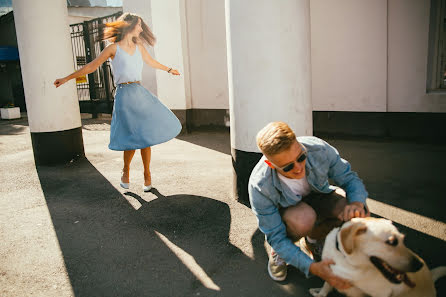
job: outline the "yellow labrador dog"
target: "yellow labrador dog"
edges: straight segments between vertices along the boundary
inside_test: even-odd
[[[436,297],[434,282],[442,276],[446,275],[446,267],[444,266],[429,270],[424,261],[404,245],[403,241],[404,237],[389,220],[373,218],[355,218],[339,227],[333,230],[327,235],[322,254],[322,259],[332,259],[336,263],[331,266],[333,273],[350,281],[353,287],[341,292],[349,297],[362,297],[366,296],[377,297]],[[310,289],[310,293],[316,297],[325,297],[333,288],[326,282],[321,289]]]

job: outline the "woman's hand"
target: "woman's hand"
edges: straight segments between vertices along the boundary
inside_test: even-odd
[[[169,71],[170,74],[175,75],[179,75],[181,74],[177,71],[179,70],[173,69]]]
[[[56,85],[56,88],[60,86],[68,81],[68,79],[64,78],[58,78],[60,79],[56,79],[54,82],[55,87]]]
[[[317,276],[326,281],[333,287],[339,290],[345,290],[351,287],[351,283],[347,280],[337,276],[331,271],[330,265],[335,264],[334,260],[326,259],[319,262],[315,262],[310,265],[310,273]]]

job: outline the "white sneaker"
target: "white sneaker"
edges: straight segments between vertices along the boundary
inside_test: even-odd
[[[272,248],[271,251],[268,263],[268,272],[271,278],[276,281],[283,281],[286,279],[287,273],[287,264]]]

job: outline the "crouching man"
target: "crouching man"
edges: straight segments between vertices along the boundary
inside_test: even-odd
[[[268,272],[272,279],[278,281],[285,280],[287,273],[287,264],[295,266],[308,277],[312,274],[318,276],[338,289],[346,289],[351,285],[345,280],[334,275],[329,266],[334,261],[328,260],[320,261],[323,242],[329,231],[354,217],[370,216],[366,204],[367,192],[361,180],[351,169],[350,164],[340,157],[337,150],[326,142],[316,137],[297,137],[288,125],[282,122],[273,122],[264,127],[257,135],[257,145],[264,155],[252,171],[249,182],[249,194],[252,210],[257,217],[260,231],[264,233],[271,249],[268,265]],[[337,185],[330,185],[329,179]]]

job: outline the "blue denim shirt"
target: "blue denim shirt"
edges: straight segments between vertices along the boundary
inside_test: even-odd
[[[296,204],[303,198],[299,195],[295,195],[286,185],[281,184],[276,170],[269,167],[265,162],[265,157],[262,157],[251,173],[248,188],[251,206],[252,210],[257,217],[260,231],[265,234],[268,242],[278,255],[287,263],[296,267],[308,277],[309,273],[309,267],[313,260],[303,252],[287,237],[286,229],[279,212],[279,207],[285,208]],[[351,170],[350,164],[339,156],[338,151],[323,140],[316,137],[306,136],[296,138],[307,149],[307,159],[305,167],[307,180],[313,192],[330,193],[337,187],[329,184],[329,178],[338,186],[345,190],[348,202],[361,202],[365,204],[368,194],[361,180],[355,172]]]

